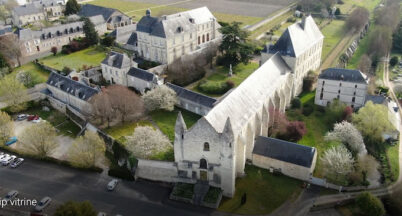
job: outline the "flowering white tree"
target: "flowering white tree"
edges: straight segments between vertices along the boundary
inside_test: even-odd
[[[98,161],[102,158],[106,149],[106,146],[103,139],[96,133],[87,130],[84,136],[78,137],[69,149],[69,158],[72,164],[79,167],[94,167]]]
[[[325,176],[330,179],[337,181],[343,179],[345,179],[347,175],[351,173],[353,171],[354,161],[352,154],[349,152],[347,148],[342,145],[338,145],[340,146],[332,147],[324,152],[324,154],[321,159],[325,171]]]
[[[150,158],[156,154],[167,151],[172,148],[169,140],[161,131],[157,130],[150,126],[138,126],[135,130],[132,136],[127,137],[127,141],[126,146],[129,151],[136,157],[146,159]]]
[[[328,132],[325,138],[325,139],[330,141],[333,140],[339,141],[345,144],[349,147],[351,151],[355,152],[356,154],[363,155],[367,154],[367,152],[366,148],[364,144],[363,138],[361,134],[354,125],[346,121],[344,121],[340,123],[336,123],[334,126],[334,130],[330,132]]]
[[[159,109],[164,109],[170,111],[174,110],[174,106],[177,102],[177,97],[175,91],[165,85],[161,85],[149,91],[143,95],[144,105],[145,103],[145,108],[149,111],[151,111]]]
[[[0,111],[0,146],[4,145],[4,144],[7,140],[9,138],[14,134],[14,123],[10,116],[7,113]]]

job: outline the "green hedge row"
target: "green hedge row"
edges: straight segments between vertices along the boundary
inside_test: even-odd
[[[200,91],[209,94],[223,94],[230,90],[233,86],[230,81],[222,82],[207,81],[203,81],[199,83],[198,88]]]

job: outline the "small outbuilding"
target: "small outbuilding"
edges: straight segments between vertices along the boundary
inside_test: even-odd
[[[315,148],[301,145],[294,143],[286,141],[268,137],[259,136],[255,141],[255,145],[253,150],[252,161],[253,165],[263,168],[283,173],[285,175],[301,180],[308,181],[312,175],[316,164],[317,152]]]

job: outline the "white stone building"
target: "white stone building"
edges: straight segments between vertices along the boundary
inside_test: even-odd
[[[158,76],[152,73],[137,67],[132,67],[127,74],[128,86],[133,88],[142,94],[143,94],[147,91],[152,89],[158,85],[162,84],[162,80],[160,82]]]
[[[130,25],[132,24],[132,18],[126,15],[120,11],[116,9],[103,7],[95,5],[89,4],[86,4],[82,5],[78,15],[82,17],[87,17],[87,18],[95,16],[102,15],[106,23],[107,27],[108,30],[112,30],[118,27]]]
[[[127,78],[127,74],[132,66],[133,66],[133,62],[132,61],[128,55],[124,53],[120,53],[112,51],[102,62],[101,65],[103,78],[108,82],[112,84],[117,84],[121,85],[128,86]]]
[[[353,108],[358,108],[365,105],[366,99],[367,89],[369,81],[368,77],[358,70],[353,70],[337,68],[329,68],[322,71],[318,78],[316,90],[315,104],[322,106],[326,106],[330,103],[335,99],[337,99],[342,102]]]
[[[279,52],[288,65],[292,70],[296,77],[295,89],[293,91],[293,95],[299,94],[302,90],[302,86],[303,78],[307,75],[310,70],[314,71],[318,69],[321,63],[321,56],[324,36],[323,36],[311,15],[303,18],[302,21],[291,25],[286,30],[275,44],[267,46],[263,51],[261,57],[261,63],[265,62],[269,58],[276,53]]]
[[[179,57],[190,53],[200,48],[200,45],[205,44],[220,39],[221,36],[218,30],[220,27],[216,19],[208,9],[206,6],[201,8],[195,9],[171,15],[159,17],[161,18],[151,16],[151,11],[147,10],[146,15],[137,23],[137,33],[138,55],[147,60],[158,62],[164,64],[169,64]]]
[[[46,20],[53,20],[58,19],[61,15],[62,17],[65,7],[60,1],[54,0],[42,0],[40,1],[36,1],[13,8],[12,14],[13,20],[13,24],[17,26],[22,26],[27,24],[32,23],[38,22]]]
[[[46,81],[47,89],[46,94],[53,107],[65,113],[67,106],[72,108],[77,111],[83,114],[89,114],[91,111],[91,107],[88,101],[91,97],[97,94],[99,90],[88,86],[82,83],[56,73],[52,72],[49,77],[47,83]]]

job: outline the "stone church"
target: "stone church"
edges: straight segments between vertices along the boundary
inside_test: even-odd
[[[278,109],[284,112],[291,99],[301,88],[303,78],[306,74],[307,69],[317,69],[321,58],[321,50],[323,37],[311,16],[301,21],[290,26],[278,42],[282,44],[274,46],[277,51],[273,55],[270,50],[265,62],[236,88],[219,99],[211,110],[190,128],[187,128],[181,114],[178,115],[175,128],[174,153],[178,171],[179,181],[193,183],[197,181],[203,181],[212,186],[222,188],[224,196],[233,197],[235,190],[235,179],[244,175],[246,161],[252,162],[255,141],[258,137],[267,136],[269,119],[273,117],[269,116],[269,109]],[[311,175],[315,165],[316,153],[314,148],[308,149],[304,148],[297,152],[294,157],[304,154],[295,164],[307,165],[307,175],[294,175],[294,177],[301,176],[306,180]],[[298,172],[291,167],[288,175],[292,177],[292,173]],[[290,164],[293,160],[284,161]],[[282,169],[288,169],[285,165]],[[296,146],[297,144],[288,147]]]

